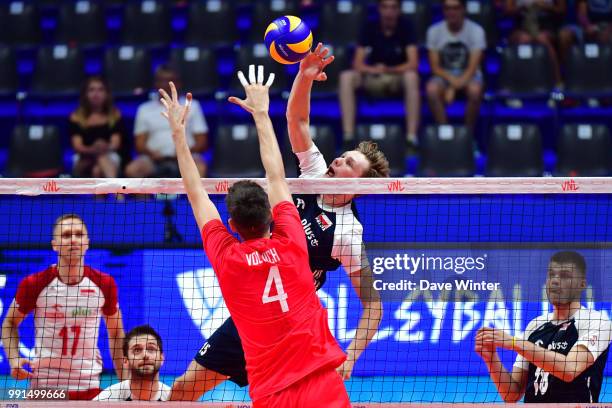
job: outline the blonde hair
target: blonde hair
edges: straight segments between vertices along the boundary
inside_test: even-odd
[[[378,147],[377,143],[370,141],[364,141],[359,144],[355,150],[363,154],[369,162],[369,168],[362,177],[369,177],[373,178],[380,177],[389,177],[390,172],[389,163],[383,152]]]

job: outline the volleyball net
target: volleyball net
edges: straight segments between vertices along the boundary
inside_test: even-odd
[[[511,336],[522,337],[530,320],[552,310],[545,287],[550,257],[561,251],[576,251],[585,258],[587,284],[582,297],[583,307],[600,311],[603,319],[611,316],[612,236],[612,178],[505,178],[428,179],[424,178],[395,179],[289,180],[293,194],[357,194],[356,211],[363,228],[363,239],[373,278],[371,283],[383,302],[383,317],[375,337],[355,365],[352,377],[346,384],[351,399],[355,404],[460,403],[485,403],[502,401],[483,361],[474,350],[476,333],[481,327],[501,328]],[[61,214],[76,213],[84,219],[91,240],[85,263],[114,277],[126,332],[137,325],[150,324],[162,337],[165,360],[160,372],[162,381],[169,385],[184,372],[199,349],[229,315],[211,265],[202,248],[201,239],[180,179],[0,179],[0,307],[2,321],[22,279],[57,262],[57,253],[51,249],[52,225]],[[361,301],[342,267],[327,274],[327,280],[318,294],[329,315],[329,328],[344,349],[353,340],[362,309]],[[248,403],[248,390],[227,382],[205,395],[203,400],[212,403]],[[5,349],[0,347],[0,399],[9,400],[9,390],[28,390],[28,382],[12,379]],[[202,181],[225,221],[228,217],[223,198],[235,179],[207,179]],[[36,360],[34,322],[31,315],[19,326],[21,356]],[[99,347],[104,366],[101,387],[116,382],[105,329],[101,329]],[[599,401],[612,401],[612,389],[606,385],[612,368],[606,366]],[[511,371],[517,353],[499,350],[504,366]],[[320,218],[316,225],[303,225],[307,228],[331,228],[332,219]],[[539,391],[546,392],[540,380]]]

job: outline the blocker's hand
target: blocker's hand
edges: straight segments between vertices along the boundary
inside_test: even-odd
[[[192,100],[191,92],[186,94],[186,101],[184,106],[180,104],[176,87],[173,82],[169,82],[172,96],[168,95],[166,91],[162,89],[158,89],[161,97],[160,101],[167,110],[161,113],[168,121],[172,131],[173,138],[179,137],[180,135],[184,136],[185,132],[186,121]]]
[[[324,47],[322,43],[318,43],[317,47],[311,52],[301,61],[299,70],[308,79],[319,81],[325,81],[327,77],[326,73],[322,71],[334,60],[334,55],[328,55],[330,51],[328,47]]]
[[[257,77],[255,73],[255,65],[249,65],[249,80],[246,79],[242,71],[238,71],[237,76],[245,90],[246,97],[245,101],[233,96],[228,97],[228,101],[241,107],[246,111],[252,114],[261,113],[268,113],[269,107],[269,89],[273,82],[275,77],[274,73],[270,74],[265,84],[264,83],[264,67],[260,65],[257,68]]]

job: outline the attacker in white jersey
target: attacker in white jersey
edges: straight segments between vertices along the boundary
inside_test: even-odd
[[[355,364],[375,335],[382,319],[382,304],[379,294],[373,287],[372,273],[365,251],[363,241],[363,227],[358,219],[353,201],[355,194],[326,194],[317,196],[295,195],[293,197],[306,233],[311,266],[314,275],[317,289],[323,285],[326,272],[334,270],[342,265],[349,276],[353,287],[361,301],[362,311],[354,337],[346,350],[347,359],[338,370],[344,379],[350,378]],[[389,164],[383,152],[372,142],[362,142],[352,150],[345,151],[341,156],[334,159],[328,166],[310,135],[310,101],[312,86],[315,81],[325,81],[327,76],[323,69],[335,60],[328,48],[319,43],[313,52],[301,61],[298,73],[295,77],[288,102],[286,115],[290,142],[292,150],[299,160],[300,178],[368,178],[389,177]]]
[[[122,364],[122,348],[124,333],[121,313],[118,306],[117,287],[113,278],[84,264],[84,256],[89,247],[89,239],[87,229],[82,219],[76,214],[65,214],[56,219],[53,229],[52,249],[58,254],[58,262],[45,270],[27,277],[20,282],[15,298],[10,307],[2,326],[2,337],[13,377],[20,380],[29,379],[31,389],[67,389],[69,399],[80,400],[90,400],[100,392],[99,376],[103,368],[101,356],[97,346],[100,323],[100,316],[104,317],[108,332],[110,348],[115,368],[120,377]],[[35,359],[29,360],[21,357],[19,353],[19,326],[27,315],[34,311],[35,335]]]
[[[524,397],[525,403],[598,403],[603,380],[603,375],[612,336],[612,325],[607,316],[600,312],[582,307],[580,302],[582,293],[587,286],[585,259],[578,253],[571,250],[554,253],[549,262],[546,284],[547,297],[553,308],[553,312],[541,315],[529,323],[522,337],[512,337],[501,329],[481,328],[475,338],[476,351],[484,360],[501,397],[506,402],[515,402]],[[515,351],[518,355],[511,371],[504,368],[496,348]]]
[[[171,389],[169,386],[159,381],[159,371],[164,361],[163,347],[160,335],[150,325],[142,325],[134,328],[127,333],[123,345],[124,363],[130,374],[130,379],[113,385],[103,390],[94,400],[99,401],[134,401],[138,400],[153,401],[168,401]]]

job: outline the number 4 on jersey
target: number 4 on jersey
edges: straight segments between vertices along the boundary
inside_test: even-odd
[[[289,307],[287,301],[287,295],[284,291],[282,282],[279,270],[277,266],[272,266],[269,271],[264,291],[262,297],[262,301],[264,304],[277,301],[280,302],[282,312],[289,312]],[[277,294],[273,296],[270,296],[270,291],[273,282],[276,289]]]

